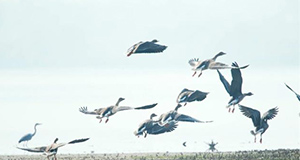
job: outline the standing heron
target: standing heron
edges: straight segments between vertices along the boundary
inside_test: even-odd
[[[153,117],[158,116],[154,113],[150,115],[150,119],[146,120],[139,125],[138,130],[134,132],[135,135],[139,137],[140,135],[144,135],[144,138],[146,138],[147,134],[157,135],[160,134],[167,132],[170,132],[176,129],[177,127],[177,122],[173,121],[165,124],[163,125],[160,124],[159,121],[153,120]]]
[[[297,93],[290,87],[286,84],[285,84],[287,88],[293,92],[296,96],[299,101],[300,101],[300,95]]]
[[[36,129],[37,126],[42,124],[40,123],[36,123],[34,126],[34,133],[29,133],[23,136],[18,142],[18,143],[25,142],[26,142],[26,147],[29,140],[30,141],[34,135],[35,135],[37,130]]]
[[[101,123],[102,119],[102,118],[106,117],[107,118],[105,122],[106,124],[108,121],[110,116],[114,115],[115,114],[120,111],[128,110],[132,110],[149,109],[154,107],[158,104],[157,103],[149,105],[147,105],[140,107],[132,108],[134,107],[124,106],[119,106],[119,103],[124,100],[125,100],[124,98],[120,97],[115,105],[112,105],[108,107],[104,108],[95,109],[94,111],[89,111],[88,112],[87,107],[82,107],[78,110],[81,112],[85,114],[98,115],[100,115],[95,118],[100,119],[99,123]]]
[[[278,112],[278,108],[276,107],[269,110],[265,113],[264,113],[262,117],[261,116],[259,111],[245,106],[239,105],[239,107],[241,111],[246,117],[251,118],[253,123],[256,128],[255,131],[251,130],[251,134],[254,135],[254,142],[256,142],[256,135],[259,134],[260,134],[260,143],[262,143],[262,134],[267,130],[269,126],[267,122],[267,120],[271,120],[272,119],[276,116]]]
[[[179,103],[184,103],[184,107],[187,103],[191,102],[196,101],[201,101],[205,99],[208,93],[209,92],[202,92],[198,90],[191,90],[184,88],[180,93],[177,98],[176,102]]]
[[[192,66],[192,71],[193,69],[194,73],[192,76],[194,77],[198,70],[200,72],[198,76],[199,78],[202,74],[203,69],[204,70],[211,69],[224,69],[237,68],[239,67],[230,66],[226,64],[218,62],[216,62],[216,59],[220,56],[227,54],[223,52],[220,52],[212,58],[210,59],[202,60],[204,61],[199,60],[199,58],[195,58],[190,60],[189,61],[190,66]]]
[[[220,79],[229,95],[232,97],[228,103],[229,104],[225,107],[229,108],[228,112],[229,111],[230,112],[230,106],[233,106],[232,113],[233,113],[235,109],[235,105],[242,101],[243,100],[245,96],[249,96],[254,95],[250,92],[246,93],[242,93],[242,84],[243,80],[242,78],[240,69],[243,69],[248,67],[250,65],[245,65],[247,66],[244,66],[239,69],[231,69],[231,73],[232,77],[231,86],[221,73],[217,70]],[[233,64],[232,62],[232,66],[236,68],[239,68],[238,64],[235,61]]]
[[[150,53],[157,53],[162,52],[168,47],[166,46],[157,44],[155,44],[159,41],[155,39],[151,41],[141,42],[138,43],[133,45],[133,46],[128,49],[127,54],[128,58],[131,54]]]
[[[205,144],[209,145],[209,149],[207,149],[208,152],[208,150],[213,152],[215,151],[219,151],[214,147],[218,144],[218,142],[214,143],[212,139],[211,143],[207,143]]]
[[[84,142],[88,140],[90,138],[76,139],[75,140],[65,143],[57,143],[58,139],[57,137],[52,144],[48,146],[37,147],[31,148],[24,148],[16,147],[19,149],[24,150],[29,152],[42,153],[45,155],[46,155],[47,159],[50,160],[49,157],[54,156],[55,160],[57,160],[56,153],[57,155],[58,149],[58,148],[62,147],[68,144],[72,144]]]

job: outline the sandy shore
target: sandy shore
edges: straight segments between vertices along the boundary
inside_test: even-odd
[[[281,149],[277,150],[251,151],[226,152],[220,152],[210,153],[206,152],[184,153],[136,153],[114,154],[58,154],[57,157],[60,160],[207,160],[205,159],[212,160],[220,159],[229,160],[235,159],[240,160],[296,160],[300,160],[300,150],[298,149],[288,150],[290,149]],[[42,155],[38,154],[36,155],[4,155],[0,156],[0,160],[42,160],[47,159]]]

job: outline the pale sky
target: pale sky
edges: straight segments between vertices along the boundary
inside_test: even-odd
[[[61,148],[58,153],[88,153],[93,150],[97,153],[152,152],[190,152],[205,151],[208,147],[204,142],[216,141],[220,143],[215,147],[221,151],[227,151],[261,149],[300,148],[300,104],[294,94],[285,87],[284,83],[289,84],[296,92],[300,93],[299,15],[299,2],[295,0],[240,1],[236,0],[202,1],[195,0],[187,1],[172,0],[149,1],[131,0],[127,1],[63,0],[40,1],[28,0],[0,0],[0,76],[0,110],[0,154],[30,154],[15,148],[17,142],[23,135],[33,132],[33,127],[36,122],[42,123],[33,139],[27,143],[29,147],[48,145],[57,137],[63,142],[79,138],[90,137],[91,139],[84,143]],[[218,61],[229,64],[235,60],[241,65],[251,64],[247,69],[241,70],[244,81],[242,90],[246,92],[251,91],[254,95],[243,100],[241,104],[264,112],[276,106],[280,107],[278,115],[268,122],[270,126],[263,136],[263,144],[254,143],[250,130],[254,129],[251,119],[243,116],[237,108],[235,114],[229,114],[225,107],[230,98],[219,79],[217,72],[213,70],[204,71],[201,78],[191,77],[193,73],[188,63],[191,58],[208,59],[220,51],[227,52],[225,56],[219,57]],[[150,135],[146,138],[138,138],[133,135],[139,124],[149,117],[151,113],[161,114],[173,109],[176,105],[176,98],[183,88],[210,92],[205,101],[190,103],[178,111],[201,120],[214,120],[211,124],[180,123],[175,131],[160,135]],[[81,114],[78,110],[82,105],[92,109],[108,106],[115,103],[120,96],[126,99],[120,104],[136,106],[159,103],[154,109],[141,111],[124,111],[112,116],[107,124],[101,123],[93,116]],[[163,53],[150,55],[134,55],[127,57],[125,53],[130,46],[137,42],[151,40],[155,38],[168,47]],[[221,70],[222,74],[231,82],[230,70]],[[187,141],[187,148],[182,146],[183,141]]]

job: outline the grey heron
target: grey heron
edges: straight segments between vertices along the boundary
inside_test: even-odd
[[[98,115],[96,118],[101,120],[98,122],[101,123],[102,119],[102,118],[106,117],[107,118],[105,122],[106,124],[108,121],[110,116],[114,115],[115,114],[120,111],[129,110],[134,110],[149,109],[154,107],[158,104],[156,103],[152,104],[143,106],[141,107],[135,107],[135,108],[127,106],[119,106],[119,103],[124,100],[125,100],[124,98],[120,97],[115,105],[112,105],[108,107],[104,108],[95,109],[94,111],[89,111],[88,112],[87,107],[82,107],[78,110],[81,112],[85,114]]]
[[[203,60],[204,61],[199,60],[199,58],[190,59],[188,63],[192,66],[192,71],[193,69],[194,73],[192,76],[196,76],[195,75],[198,71],[200,72],[198,76],[199,78],[202,74],[203,69],[204,70],[211,69],[225,69],[236,68],[223,63],[217,62],[216,63],[216,59],[220,56],[227,54],[223,52],[220,52],[213,57],[214,58]]]
[[[235,62],[231,64],[233,65],[232,66],[239,69],[231,69],[232,80],[230,85],[228,82],[225,78],[220,72],[221,71],[217,70],[220,79],[226,90],[231,97],[232,97],[228,103],[229,104],[225,107],[229,108],[229,113],[230,111],[230,106],[233,106],[232,113],[233,113],[235,109],[235,105],[239,103],[243,100],[245,96],[250,96],[254,94],[250,92],[246,93],[242,93],[242,84],[243,80],[242,78],[240,69],[242,69],[247,68],[249,65],[244,66],[239,68],[238,64]]]
[[[208,93],[209,92],[204,92],[197,90],[191,90],[184,88],[180,93],[177,98],[176,102],[179,103],[184,103],[184,107],[187,103],[191,102],[196,101],[201,101],[205,99]]]
[[[32,138],[36,133],[37,129],[35,128],[39,125],[41,125],[41,123],[36,123],[34,126],[34,132],[33,133],[29,133],[23,136],[18,142],[18,143],[25,142],[26,142],[26,147],[28,142],[28,141],[32,139]]]
[[[72,144],[84,142],[88,140],[89,140],[89,138],[77,139],[74,140],[66,143],[57,143],[58,139],[57,137],[52,144],[48,146],[44,146],[31,148],[26,148],[16,147],[19,149],[24,150],[29,152],[42,153],[45,155],[46,155],[47,159],[49,160],[49,157],[54,156],[55,160],[57,160],[56,153],[57,155],[58,149],[58,148],[62,147],[68,144]]]
[[[159,41],[155,39],[151,41],[141,42],[135,44],[131,47],[129,48],[127,52],[127,56],[130,56],[132,54],[149,53],[157,53],[162,52],[168,47],[164,45],[160,45],[156,43]]]
[[[262,134],[267,130],[269,126],[267,122],[267,121],[272,119],[276,116],[278,112],[278,108],[276,107],[269,110],[263,114],[263,116],[262,117],[259,111],[245,106],[239,105],[239,107],[241,111],[246,117],[251,118],[253,123],[256,128],[255,127],[255,131],[251,130],[251,134],[254,135],[254,142],[256,142],[256,135],[259,134],[260,134],[260,143],[262,143]]]

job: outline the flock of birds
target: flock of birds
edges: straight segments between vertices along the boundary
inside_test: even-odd
[[[194,72],[192,76],[194,77],[198,72],[198,77],[202,76],[202,71],[209,69],[213,70],[217,70],[220,79],[226,90],[231,97],[227,105],[228,111],[233,113],[235,109],[235,105],[238,105],[241,112],[247,117],[251,119],[255,128],[251,133],[254,137],[254,142],[256,142],[256,135],[260,135],[260,143],[262,143],[262,136],[269,126],[267,121],[272,119],[278,114],[278,107],[270,109],[261,116],[261,114],[258,110],[238,104],[246,97],[253,95],[251,92],[246,93],[242,93],[242,83],[243,81],[241,73],[241,69],[246,69],[249,65],[240,67],[236,62],[233,62],[231,66],[220,62],[216,62],[217,57],[227,54],[223,52],[221,52],[210,59],[202,60],[202,61],[196,58],[189,60],[189,64],[191,65]],[[147,134],[156,135],[174,131],[177,127],[179,122],[206,123],[210,123],[213,121],[201,121],[188,115],[182,114],[178,112],[178,109],[192,102],[205,100],[209,92],[204,92],[197,90],[191,90],[184,88],[179,94],[177,98],[177,105],[174,110],[162,114],[156,119],[153,118],[157,116],[154,112],[150,116],[150,118],[141,123],[138,128],[134,133],[135,136],[143,136],[146,138]],[[154,108],[157,104],[157,103],[146,105],[138,107],[123,106],[119,104],[126,99],[120,97],[115,104],[104,108],[99,108],[92,111],[88,111],[87,107],[83,107],[79,108],[79,111],[84,114],[95,115],[101,124],[102,119],[106,117],[105,123],[109,122],[109,117],[120,111],[131,110],[141,110]],[[36,133],[36,127],[41,123],[36,123],[34,127],[34,133],[23,136],[19,141],[19,143],[23,142],[26,147],[16,147],[19,149],[31,152],[37,152],[44,153],[48,158],[53,155],[56,160],[56,155],[58,148],[69,144],[73,144],[87,141],[89,138],[76,139],[66,143],[57,143],[58,139],[57,137],[54,141],[52,145],[32,148],[27,147],[27,143]],[[132,54],[155,53],[163,52],[168,46],[157,44],[157,39],[151,40],[153,41],[139,42],[128,49],[127,56],[131,56]],[[221,69],[231,69],[232,80],[230,84],[220,72]],[[288,89],[295,93],[300,102],[300,95],[297,93],[286,84],[285,84]],[[214,151],[216,143],[212,142],[210,145],[210,150]]]

